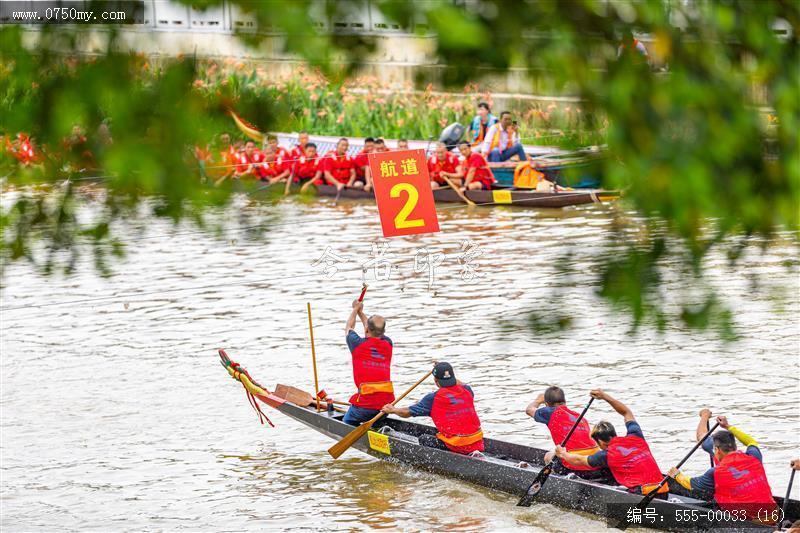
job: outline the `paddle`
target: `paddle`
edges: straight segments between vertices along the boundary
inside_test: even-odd
[[[790,480],[788,485],[786,494],[783,502],[781,515],[784,519],[782,523],[779,525],[780,529],[784,529],[791,526],[791,520],[785,519],[788,506],[788,502],[790,501],[791,491],[796,471],[794,468],[794,462],[792,462],[792,471],[790,476]]]
[[[710,462],[711,468],[714,468],[715,466],[714,457],[712,453],[710,456]],[[708,418],[706,421],[706,427],[708,433],[710,430],[710,422]]]
[[[320,411],[319,392],[318,378],[316,361],[315,348],[313,329],[311,309],[311,304],[307,301],[307,307],[308,321],[310,336],[312,360],[314,379],[315,400],[317,413]]]
[[[368,421],[362,424],[354,429],[328,450],[328,453],[335,459],[339,457],[350,447],[364,435],[385,413],[380,412]],[[421,378],[392,403],[390,405],[395,405],[419,385],[432,374],[432,369]]]
[[[538,494],[548,478],[553,469],[555,462],[559,460],[558,457],[554,457],[551,462],[543,467],[535,479],[528,488],[523,496],[516,505],[518,506],[529,507],[534,499]],[[595,398],[592,397],[575,422],[568,433],[559,446],[564,447],[584,417]]]
[[[465,194],[460,190],[460,188],[455,186],[451,180],[443,175],[441,176],[463,201],[467,204],[471,206],[477,205],[474,202],[467,198]]]
[[[634,508],[644,509],[655,497],[660,489],[667,483],[670,478],[667,474],[657,486],[646,495],[644,497]],[[713,427],[709,429],[705,436],[696,443],[688,454],[680,461],[676,467],[678,470],[683,465],[712,433],[719,426],[719,422],[716,422]],[[627,521],[620,521],[616,526],[617,529],[626,530],[629,524]]]

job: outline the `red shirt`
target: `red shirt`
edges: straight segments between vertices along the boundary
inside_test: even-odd
[[[299,155],[294,163],[294,169],[295,181],[302,179],[310,179],[314,177],[319,170],[321,170],[320,160],[318,156],[312,159],[307,158],[305,155]]]
[[[368,153],[362,149],[354,158],[354,161],[356,172],[357,177],[361,178],[365,178],[365,167],[368,166]]]
[[[280,146],[276,146],[276,159],[282,159],[286,160],[291,158],[291,155],[289,151],[284,148]]]
[[[305,155],[306,149],[305,151],[305,146],[300,146],[302,145],[298,144],[290,151],[289,156],[290,158],[296,160],[300,158]]]
[[[262,163],[258,168],[259,174],[262,178],[271,178],[276,177],[284,172],[289,166],[288,162],[282,158],[276,158],[271,161],[267,161],[265,157]]]
[[[465,177],[470,168],[475,168],[473,180],[481,182],[486,186],[491,186],[496,181],[491,170],[489,169],[488,164],[484,157],[480,154],[476,152],[472,152],[465,162],[466,168]]]
[[[430,176],[431,179],[441,184],[446,183],[439,173],[443,172],[454,173],[458,165],[458,159],[453,153],[448,152],[443,160],[440,160],[435,154],[429,158],[427,163]]]
[[[256,164],[264,161],[264,155],[262,152],[255,150],[249,158],[246,152],[241,152],[236,155],[236,171],[240,174],[247,172],[250,164]],[[259,167],[256,167],[254,172],[259,173]]]
[[[346,154],[339,157],[335,151],[332,151],[327,154],[323,160],[323,170],[330,172],[334,179],[345,184],[349,182],[351,174],[351,170],[355,168],[355,160]]]

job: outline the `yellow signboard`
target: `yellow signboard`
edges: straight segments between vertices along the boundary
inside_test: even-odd
[[[387,455],[391,455],[391,452],[389,443],[388,436],[373,431],[369,431],[368,434],[369,445],[371,449],[378,451]]]
[[[509,204],[512,203],[512,196],[510,191],[506,190],[493,190],[492,193],[493,203],[505,203]]]

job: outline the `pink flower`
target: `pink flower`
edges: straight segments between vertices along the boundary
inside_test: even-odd
[[[317,112],[317,116],[321,118],[325,117],[328,113],[327,110],[323,109]]]
[[[315,93],[312,93],[310,96],[310,100],[313,102],[315,102],[319,99],[319,95]]]
[[[439,125],[443,128],[447,126],[448,124],[448,120],[445,116],[438,121]]]
[[[337,121],[336,119],[337,124],[342,124],[344,120],[345,115],[343,111],[339,116],[338,114]]]

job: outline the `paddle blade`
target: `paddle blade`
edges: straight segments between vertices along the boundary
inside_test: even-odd
[[[552,467],[547,464],[539,473],[534,481],[528,488],[525,494],[518,502],[516,506],[529,507],[540,491],[552,471]]]
[[[354,429],[332,447],[328,449],[328,453],[335,459],[339,458],[343,453],[362,437],[363,437],[372,426],[375,420],[373,419],[362,424]]]

